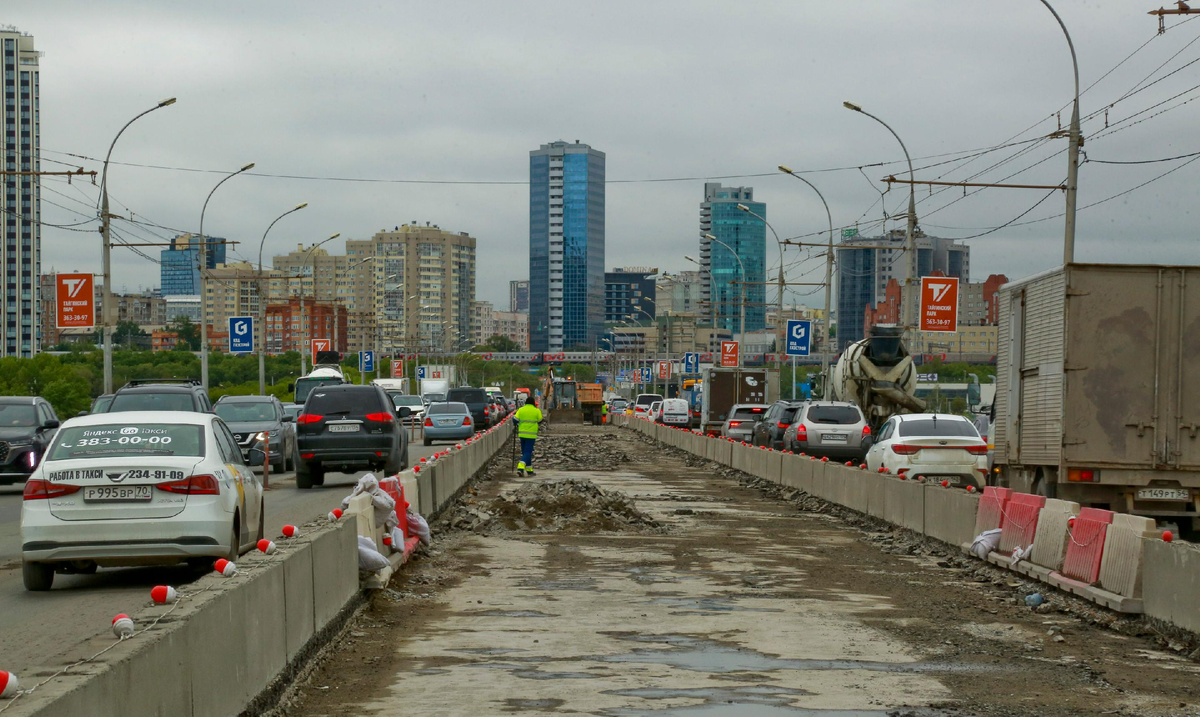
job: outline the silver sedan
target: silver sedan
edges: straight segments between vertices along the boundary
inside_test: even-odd
[[[750,442],[755,424],[762,419],[768,408],[766,404],[735,404],[730,410],[727,418],[722,427],[721,436],[736,440]]]
[[[424,435],[424,446],[430,446],[436,440],[459,440],[472,437],[474,433],[474,426],[472,416],[467,404],[460,402],[443,402],[430,404],[425,414],[423,423]]]

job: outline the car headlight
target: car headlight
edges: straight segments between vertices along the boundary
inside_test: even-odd
[[[262,431],[255,435],[254,438],[259,441],[264,441],[269,439],[270,435],[270,431]]]
[[[24,446],[31,445],[33,442],[32,438],[17,438],[13,439],[9,439],[8,442],[10,446]]]

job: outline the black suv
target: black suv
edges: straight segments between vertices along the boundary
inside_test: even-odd
[[[805,401],[778,400],[770,406],[759,422],[755,424],[752,434],[752,444],[756,446],[764,446],[775,449],[784,449],[783,439],[784,434],[793,420],[798,410],[804,405]]]
[[[115,393],[106,412],[141,411],[179,411],[212,412],[212,405],[200,382],[195,379],[138,379],[129,382]]]
[[[450,402],[461,402],[466,404],[471,414],[476,431],[486,430],[491,426],[493,410],[489,407],[493,405],[491,396],[481,388],[475,388],[467,386],[450,389],[447,393],[445,401]]]
[[[377,386],[342,384],[316,387],[308,396],[303,411],[296,420],[296,437],[300,460],[297,466],[296,479],[298,489],[306,489],[323,484],[327,468],[345,472],[364,467],[391,475],[409,467],[407,434],[399,420],[410,415],[407,407],[396,407],[383,389]]]
[[[269,450],[272,472],[281,473],[295,468],[296,444],[293,417],[285,412],[280,401],[275,396],[249,395],[228,395],[220,397],[213,410],[226,423],[240,447],[244,458],[248,457],[250,450],[257,447],[262,449],[261,441],[266,438],[265,444]]]
[[[42,397],[0,397],[0,486],[25,481],[37,466],[50,443],[60,423],[51,405]]]

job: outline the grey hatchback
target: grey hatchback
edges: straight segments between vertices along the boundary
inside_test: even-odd
[[[872,438],[870,429],[858,406],[850,402],[813,401],[805,403],[797,413],[783,436],[783,445],[793,452],[834,459],[862,461],[871,445]]]

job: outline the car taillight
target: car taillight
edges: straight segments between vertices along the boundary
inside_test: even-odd
[[[386,412],[377,412],[375,413],[368,413],[365,417],[367,421],[385,423],[391,423],[395,420],[393,414]]]
[[[898,443],[892,444],[891,449],[893,453],[900,455],[914,455],[921,447],[916,445]]]
[[[1075,469],[1073,468],[1068,470],[1068,481],[1073,482],[1097,482],[1097,474],[1094,470],[1088,469]]]
[[[191,495],[218,495],[220,491],[218,482],[215,476],[206,474],[190,476],[182,480],[156,484],[157,488],[166,492]]]
[[[427,417],[424,421],[423,425],[427,427],[431,427],[434,425],[433,424],[431,419]]]
[[[862,432],[862,437],[865,437],[871,435],[871,430],[869,426],[864,426]]]
[[[464,417],[462,425],[465,426],[470,426],[471,424],[471,420],[470,416],[465,416],[467,417]]]
[[[807,431],[805,426],[801,424],[798,427],[796,433],[796,440],[801,441],[807,441]]]
[[[297,417],[296,422],[299,424],[306,424],[319,422],[323,417],[322,415],[303,413]]]
[[[82,487],[73,485],[54,483],[40,479],[31,479],[26,481],[23,494],[23,500],[37,500],[54,498],[78,492]]]
[[[777,423],[778,428],[782,429],[786,429],[788,428],[790,424],[781,421]]]
[[[972,455],[980,456],[987,455],[988,449],[986,444],[982,444],[980,445],[971,445],[966,447],[967,451]]]
[[[729,427],[732,428],[739,426],[741,423],[741,421],[730,421],[729,423]]]

